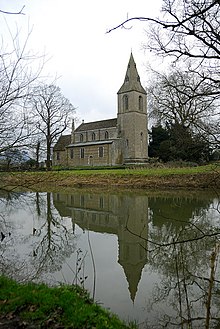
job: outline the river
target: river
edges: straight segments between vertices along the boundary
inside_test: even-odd
[[[69,192],[50,193],[44,192],[0,192],[0,216],[0,262],[1,272],[20,281],[31,280],[35,282],[45,282],[49,284],[77,284],[88,289],[92,298],[106,308],[117,314],[125,321],[135,320],[141,328],[220,328],[220,273],[219,268],[220,228],[219,195],[211,191],[163,191],[153,192],[138,190],[133,191],[127,190],[108,191],[93,189],[74,189]]]

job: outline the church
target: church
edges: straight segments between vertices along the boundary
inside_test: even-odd
[[[54,146],[53,151],[53,166],[60,166],[76,167],[87,166],[107,166],[145,164],[148,160],[148,140],[147,117],[147,94],[141,83],[140,79],[132,53],[131,53],[126,72],[124,81],[117,94],[118,100],[117,118],[85,123],[84,121],[75,129],[73,121],[71,134],[67,135],[62,135]]]

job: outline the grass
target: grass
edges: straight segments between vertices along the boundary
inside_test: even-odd
[[[70,170],[57,170],[34,172],[18,172],[0,173],[0,178],[1,186],[6,187],[15,187],[31,189],[34,187],[37,189],[45,189],[57,187],[72,187],[99,186],[101,187],[120,186],[132,188],[153,188],[157,187],[168,188],[207,188],[220,186],[220,167],[219,163],[200,166],[178,166],[180,167],[174,166],[173,167],[161,165],[161,167],[155,167],[151,165],[148,167],[120,168],[77,168]]]
[[[0,315],[9,316],[9,318],[18,317],[23,321],[36,325],[36,327],[49,327],[53,328],[59,324],[60,327],[67,328],[85,328],[90,329],[94,328],[99,329],[107,328],[111,329],[124,328],[138,328],[133,324],[127,325],[121,321],[117,316],[102,308],[91,300],[87,292],[76,286],[70,286],[62,285],[58,287],[49,287],[43,284],[35,284],[31,283],[25,284],[20,284],[3,276],[0,276]]]
[[[100,167],[89,168],[85,167],[81,168],[74,168],[66,170],[50,171],[53,175],[57,173],[64,175],[75,175],[79,176],[96,175],[110,175],[123,176],[132,175],[139,176],[137,175],[144,176],[159,176],[175,174],[188,174],[205,173],[220,169],[220,165],[217,163],[213,163],[215,164],[210,164],[201,166],[183,167],[144,167],[122,168],[116,168],[112,167],[104,168],[106,167],[98,168]],[[39,172],[31,172],[31,174],[39,175]],[[47,172],[40,172],[41,176]]]
[[[40,175],[43,176],[49,173],[52,175],[75,175],[79,176],[98,175],[105,175],[110,176],[108,175],[125,176],[129,175],[140,176],[160,176],[178,174],[178,175],[202,173],[212,172],[214,170],[220,170],[220,164],[216,163],[210,164],[201,166],[183,167],[171,167],[167,166],[161,167],[139,167],[139,166],[131,168],[121,168],[107,167],[109,168],[101,167],[97,167],[89,168],[85,167],[81,168],[77,168],[58,170],[53,170],[49,172],[43,171],[24,172],[27,176],[30,174],[34,176]],[[13,175],[19,175],[21,172],[14,172]],[[5,175],[6,173],[2,172],[0,174]],[[7,173],[11,174],[11,172]]]
[[[59,174],[61,177],[66,176],[80,176],[82,177],[91,176],[122,177],[152,177],[178,175],[188,175],[209,173],[215,171],[219,171],[220,166],[215,164],[211,164],[209,165],[200,166],[192,167],[181,167],[177,168],[173,167],[173,168],[168,167],[158,168],[138,168],[140,167],[134,168],[127,168],[121,169],[115,168],[109,169],[86,169],[82,170],[82,169],[67,170],[59,171]],[[56,175],[56,172],[52,171],[53,175]]]

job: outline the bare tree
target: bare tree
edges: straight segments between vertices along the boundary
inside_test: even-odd
[[[19,34],[17,33],[12,39],[12,44],[10,48],[5,49],[3,43],[0,48],[0,154],[4,154],[7,150],[19,147],[25,146],[29,137],[29,131],[27,125],[27,119],[26,106],[28,97],[32,88],[39,76],[44,64],[44,58],[42,57],[38,64],[40,65],[34,71],[32,65],[34,60],[36,63],[37,57],[26,50],[30,34],[30,32],[23,44],[19,44]]]
[[[61,92],[60,88],[54,85],[41,85],[36,88],[33,95],[30,100],[33,108],[33,112],[34,118],[33,122],[42,137],[42,141],[46,141],[46,166],[49,171],[51,164],[51,148],[53,144],[60,135],[69,127],[74,114],[75,109],[68,99],[63,96]]]
[[[194,63],[193,70],[199,75],[201,79],[205,79],[213,86],[212,93],[219,95],[220,85],[219,73],[220,67],[219,61],[220,61],[220,0],[163,0],[162,11],[163,16],[160,18],[153,18],[144,16],[140,17],[132,17],[127,19],[107,32],[110,32],[120,27],[126,28],[128,22],[136,20],[151,23],[145,27],[149,38],[146,44],[146,48],[154,52],[158,55],[173,57],[175,61],[186,60],[190,59]]]
[[[149,88],[149,104],[150,116],[161,124],[167,122],[181,125],[186,128],[192,129],[190,130],[204,133],[205,128],[209,123],[209,126],[218,124],[215,119],[219,116],[218,103],[218,98],[216,95],[212,95],[212,88],[203,81],[189,69],[184,71],[180,68],[172,68],[167,74],[154,71],[154,78],[151,82],[151,86]],[[206,133],[210,134],[210,128]]]
[[[178,69],[182,66],[184,67],[189,61],[189,74],[194,76],[198,87],[192,91],[189,86],[184,89],[177,87],[179,92],[182,94],[181,99],[186,98],[188,105],[200,102],[200,110],[203,101],[209,99],[204,105],[205,107],[210,102],[211,107],[207,107],[205,111],[199,113],[208,114],[204,121],[200,121],[200,128],[203,133],[208,132],[214,142],[219,142],[219,120],[214,121],[208,120],[212,117],[214,104],[212,101],[214,98],[216,107],[215,114],[218,114],[220,94],[220,37],[220,0],[163,0],[161,12],[161,17],[155,18],[145,16],[128,18],[123,22],[108,31],[108,33],[120,27],[127,28],[127,23],[133,21],[140,21],[145,23],[146,34],[148,39],[145,42],[145,48],[149,50],[157,55],[170,58],[174,66],[178,64]],[[192,115],[191,111],[188,116]]]

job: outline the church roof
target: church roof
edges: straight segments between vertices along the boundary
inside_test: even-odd
[[[139,75],[137,70],[135,60],[134,62],[133,54],[131,53],[125,77],[124,82],[120,89],[119,88],[118,94],[125,93],[131,91],[138,91],[138,92],[146,94],[146,92],[142,85],[141,84]]]
[[[113,143],[113,140],[103,140],[101,141],[95,141],[87,142],[89,141],[83,142],[79,142],[72,144],[71,144],[66,147],[80,147],[87,146],[96,145],[109,144]]]
[[[61,135],[58,140],[54,146],[54,151],[64,151],[66,146],[69,144],[70,144],[71,140],[71,135]]]
[[[85,123],[83,123],[74,131],[76,132],[92,130],[99,129],[103,129],[107,128],[116,127],[117,125],[117,118],[112,119],[98,121]]]

